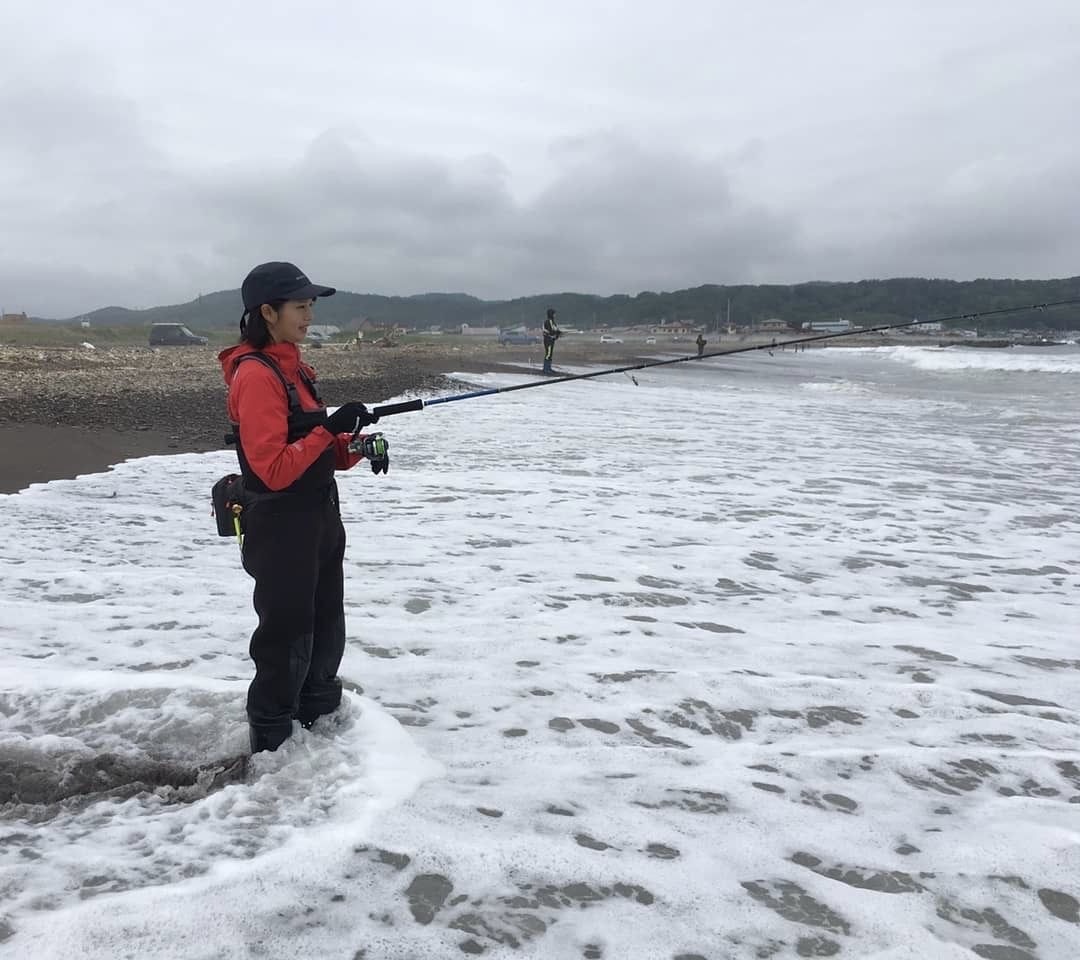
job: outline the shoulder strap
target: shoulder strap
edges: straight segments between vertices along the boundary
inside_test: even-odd
[[[287,380],[277,363],[261,352],[251,352],[237,358],[236,365],[247,360],[256,360],[273,371],[286,391],[290,413],[302,410],[295,385]],[[305,381],[309,380],[301,371],[301,375]]]
[[[321,405],[324,405],[314,380],[308,376],[302,367],[299,368],[300,377],[313,396],[316,402]]]

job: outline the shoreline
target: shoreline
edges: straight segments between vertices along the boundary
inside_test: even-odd
[[[102,472],[126,459],[223,449],[228,426],[221,373],[214,347],[172,348],[110,347],[94,350],[66,347],[0,345],[0,495],[17,493],[32,484]],[[448,379],[449,374],[540,371],[543,348],[482,343],[457,346],[412,343],[386,348],[366,344],[361,350],[345,344],[303,348],[304,359],[316,369],[321,392],[330,407],[355,398],[370,406],[405,395],[457,392],[461,381]],[[601,344],[581,338],[558,345],[554,365],[632,366],[673,345]],[[726,343],[721,339],[717,348],[747,346],[747,340]]]
[[[101,473],[126,460],[156,455],[206,451],[216,447],[209,444],[200,449],[149,431],[127,431],[109,427],[70,427],[48,424],[0,423],[0,495],[19,493],[34,484],[74,478],[81,475]]]
[[[0,359],[0,495],[16,494],[33,484],[103,472],[126,459],[226,449],[225,390],[214,349],[108,348],[91,352],[70,348],[21,347],[1,346]],[[394,349],[368,348],[365,352],[336,347],[304,350],[304,359],[316,369],[321,393],[331,407],[350,399],[361,399],[370,407],[404,395],[459,392],[461,383],[448,375],[505,371],[519,373],[541,360],[535,348],[450,350],[407,346]]]

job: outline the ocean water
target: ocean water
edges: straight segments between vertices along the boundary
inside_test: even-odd
[[[339,477],[348,536],[346,701],[340,713],[245,765],[218,766],[244,751],[251,589],[234,542],[214,536],[208,487],[236,463],[230,452],[130,460],[105,473],[35,486],[0,502],[0,958],[455,958],[966,958],[1066,960],[1080,955],[1080,349],[973,350],[891,347],[755,354],[608,377],[437,406],[380,422],[392,445],[390,474],[376,478],[362,467]],[[525,374],[469,377],[490,387],[524,382]]]

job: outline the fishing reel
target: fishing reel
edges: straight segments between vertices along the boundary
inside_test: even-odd
[[[362,455],[371,465],[372,472],[376,474],[381,473],[386,474],[388,470],[389,458],[388,451],[389,443],[381,433],[374,433],[361,436],[357,435],[348,443],[348,449],[350,453]]]

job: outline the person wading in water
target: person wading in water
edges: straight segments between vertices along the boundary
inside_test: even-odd
[[[254,267],[242,284],[241,342],[219,354],[227,390],[227,405],[247,498],[243,510],[243,567],[255,580],[253,602],[259,620],[249,644],[256,671],[247,696],[251,751],[276,750],[291,734],[294,719],[307,728],[320,716],[333,712],[340,704],[343,689],[337,673],[346,644],[343,561],[346,539],[339,509],[335,470],[350,469],[364,456],[350,451],[350,441],[366,439],[357,431],[377,420],[361,402],[347,402],[329,416],[315,385],[315,371],[302,361],[299,347],[312,321],[315,299],[334,295],[334,288],[313,284],[293,263],[271,262]],[[370,459],[373,471],[385,472],[389,460],[383,445],[381,458]]]

